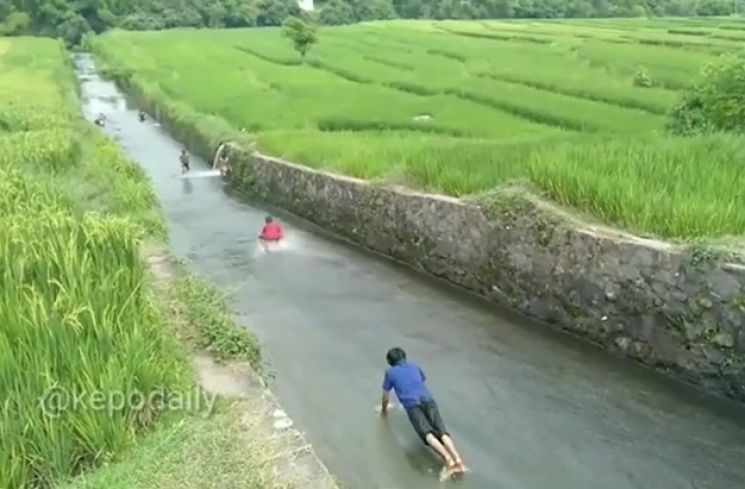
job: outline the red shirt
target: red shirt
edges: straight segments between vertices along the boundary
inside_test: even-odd
[[[283,231],[282,226],[275,222],[271,222],[264,225],[261,232],[260,237],[262,239],[275,241],[283,238]]]

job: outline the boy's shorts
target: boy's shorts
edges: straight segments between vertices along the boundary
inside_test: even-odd
[[[438,407],[434,400],[422,401],[417,405],[407,409],[406,410],[409,419],[415,431],[426,445],[426,436],[431,433],[439,440],[445,435],[449,435],[446,429],[443,421],[440,415]]]

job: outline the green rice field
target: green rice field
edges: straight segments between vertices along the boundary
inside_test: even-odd
[[[722,54],[743,50],[745,19],[687,19],[566,21],[390,21],[321,29],[317,43],[303,61],[277,29],[223,30],[180,30],[164,32],[110,32],[91,41],[94,51],[115,75],[155,101],[177,107],[184,116],[220,121],[220,127],[252,134],[261,151],[314,167],[371,180],[388,180],[426,190],[458,196],[474,195],[514,182],[607,223],[642,234],[671,238],[741,236],[745,231],[745,164],[745,143],[740,137],[719,135],[687,139],[670,139],[664,132],[668,111],[698,78],[703,68]],[[640,86],[638,73],[648,74],[646,86]]]
[[[131,405],[109,410],[74,405],[73,398],[84,400],[98,392],[122,395],[146,394],[163,385],[174,391],[190,386],[184,353],[169,332],[164,315],[148,289],[148,270],[139,253],[143,237],[163,235],[163,228],[154,196],[143,173],[120,153],[114,143],[97,134],[80,116],[74,75],[62,43],[42,38],[0,38],[0,488],[51,488],[55,482],[111,459],[133,445],[137,436],[150,428],[159,416],[159,407],[147,404],[138,409]]]

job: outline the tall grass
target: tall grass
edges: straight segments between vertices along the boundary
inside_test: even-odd
[[[605,135],[590,139],[578,136],[568,140],[558,138],[497,142],[399,134],[393,135],[327,134],[307,133],[267,133],[260,136],[258,143],[261,150],[316,167],[365,179],[395,179],[414,187],[459,196],[475,194],[516,181],[529,183],[534,189],[563,204],[577,208],[610,223],[641,233],[670,238],[735,235],[745,235],[745,214],[741,210],[745,204],[745,168],[740,163],[745,157],[745,140],[738,137],[715,136],[687,139],[610,140]]]
[[[181,350],[168,333],[165,320],[153,302],[146,269],[140,257],[140,239],[158,234],[162,227],[153,196],[143,175],[102,136],[95,137],[80,119],[72,73],[60,44],[49,39],[22,39],[4,40],[0,52],[0,237],[0,453],[0,488],[51,487],[60,479],[112,458],[155,422],[162,406],[131,404],[108,410],[89,404],[72,405],[71,396],[149,393],[162,386],[176,393],[189,385]],[[69,403],[53,416],[42,408],[42,401],[51,390]]]
[[[100,392],[124,394],[149,393],[162,386],[178,391],[186,380],[177,347],[167,335],[164,321],[148,297],[145,280],[146,275],[131,225],[125,221],[87,215],[82,221],[52,206],[35,212],[6,197],[1,204],[4,217],[0,221],[0,271],[0,322],[3,326],[0,336],[0,477],[0,487],[50,487],[53,481],[106,460],[132,443],[137,432],[150,426],[158,415],[158,406],[130,406],[120,410],[98,410],[83,405],[60,412],[58,417],[48,417],[40,405],[45,395],[53,389],[73,396]],[[17,212],[10,212],[7,205],[12,202]]]

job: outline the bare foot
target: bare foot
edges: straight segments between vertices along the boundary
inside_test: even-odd
[[[448,466],[449,465],[444,465],[441,470],[440,475],[440,481],[444,481],[450,479],[454,472],[453,471],[455,466],[454,465]]]

